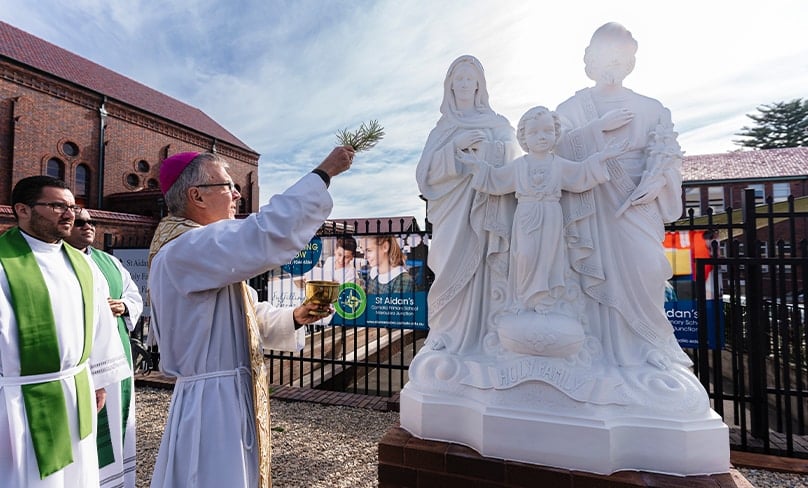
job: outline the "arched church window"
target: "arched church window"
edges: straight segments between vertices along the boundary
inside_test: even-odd
[[[47,164],[46,174],[51,177],[58,178],[64,180],[64,163],[57,158],[51,158]]]
[[[77,166],[75,173],[75,193],[76,197],[83,197],[85,198],[89,196],[90,186],[90,170],[86,165],[82,164]]]

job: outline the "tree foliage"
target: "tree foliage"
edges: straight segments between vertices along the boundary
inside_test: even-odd
[[[732,141],[736,144],[745,147],[757,149],[767,149],[793,147],[808,146],[808,101],[798,98],[788,102],[777,102],[767,105],[758,106],[759,114],[747,114],[757,125],[751,127],[747,126],[742,127],[741,131],[734,135],[746,138]]]

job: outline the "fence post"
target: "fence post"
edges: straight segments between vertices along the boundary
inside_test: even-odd
[[[103,238],[103,245],[104,251],[110,253],[112,249],[114,246],[113,235],[110,233],[104,233]]]
[[[753,189],[745,189],[743,205],[746,256],[750,263],[747,267],[747,276],[745,290],[746,307],[749,324],[749,357],[751,424],[751,434],[758,439],[768,439],[768,412],[766,358],[768,338],[763,326],[760,315],[762,309],[761,286],[761,271],[760,264],[755,261],[759,253],[755,204],[755,193]]]

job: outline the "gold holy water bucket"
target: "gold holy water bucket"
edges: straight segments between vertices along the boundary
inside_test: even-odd
[[[339,283],[335,281],[312,280],[306,281],[305,290],[305,294],[306,298],[304,303],[312,302],[323,307],[327,307],[337,300],[339,293]],[[328,315],[328,312],[319,314],[315,311],[308,311],[312,315]]]

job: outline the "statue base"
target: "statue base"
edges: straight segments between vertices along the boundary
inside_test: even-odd
[[[738,488],[751,488],[751,484],[736,470],[721,474],[690,476],[675,476],[637,471],[624,471],[609,475],[603,475],[541,466],[482,456],[471,449],[457,444],[419,439],[400,427],[395,426],[388,429],[378,445],[379,466],[378,471],[378,483],[380,488],[391,488],[425,486],[486,486],[507,488],[511,487],[544,486],[559,488],[572,488],[578,486],[603,486],[638,487],[663,486],[671,488],[689,488],[695,486],[716,486]]]
[[[400,396],[401,427],[418,438],[459,444],[473,448],[482,456],[606,475],[625,470],[642,471],[680,476],[707,475],[729,472],[729,430],[720,417],[711,409],[695,418],[667,419],[652,415],[645,416],[637,412],[627,415],[614,408],[560,408],[556,409],[532,408],[529,401],[518,406],[513,402],[480,401],[469,396],[455,393],[419,391],[411,382],[406,385]]]

